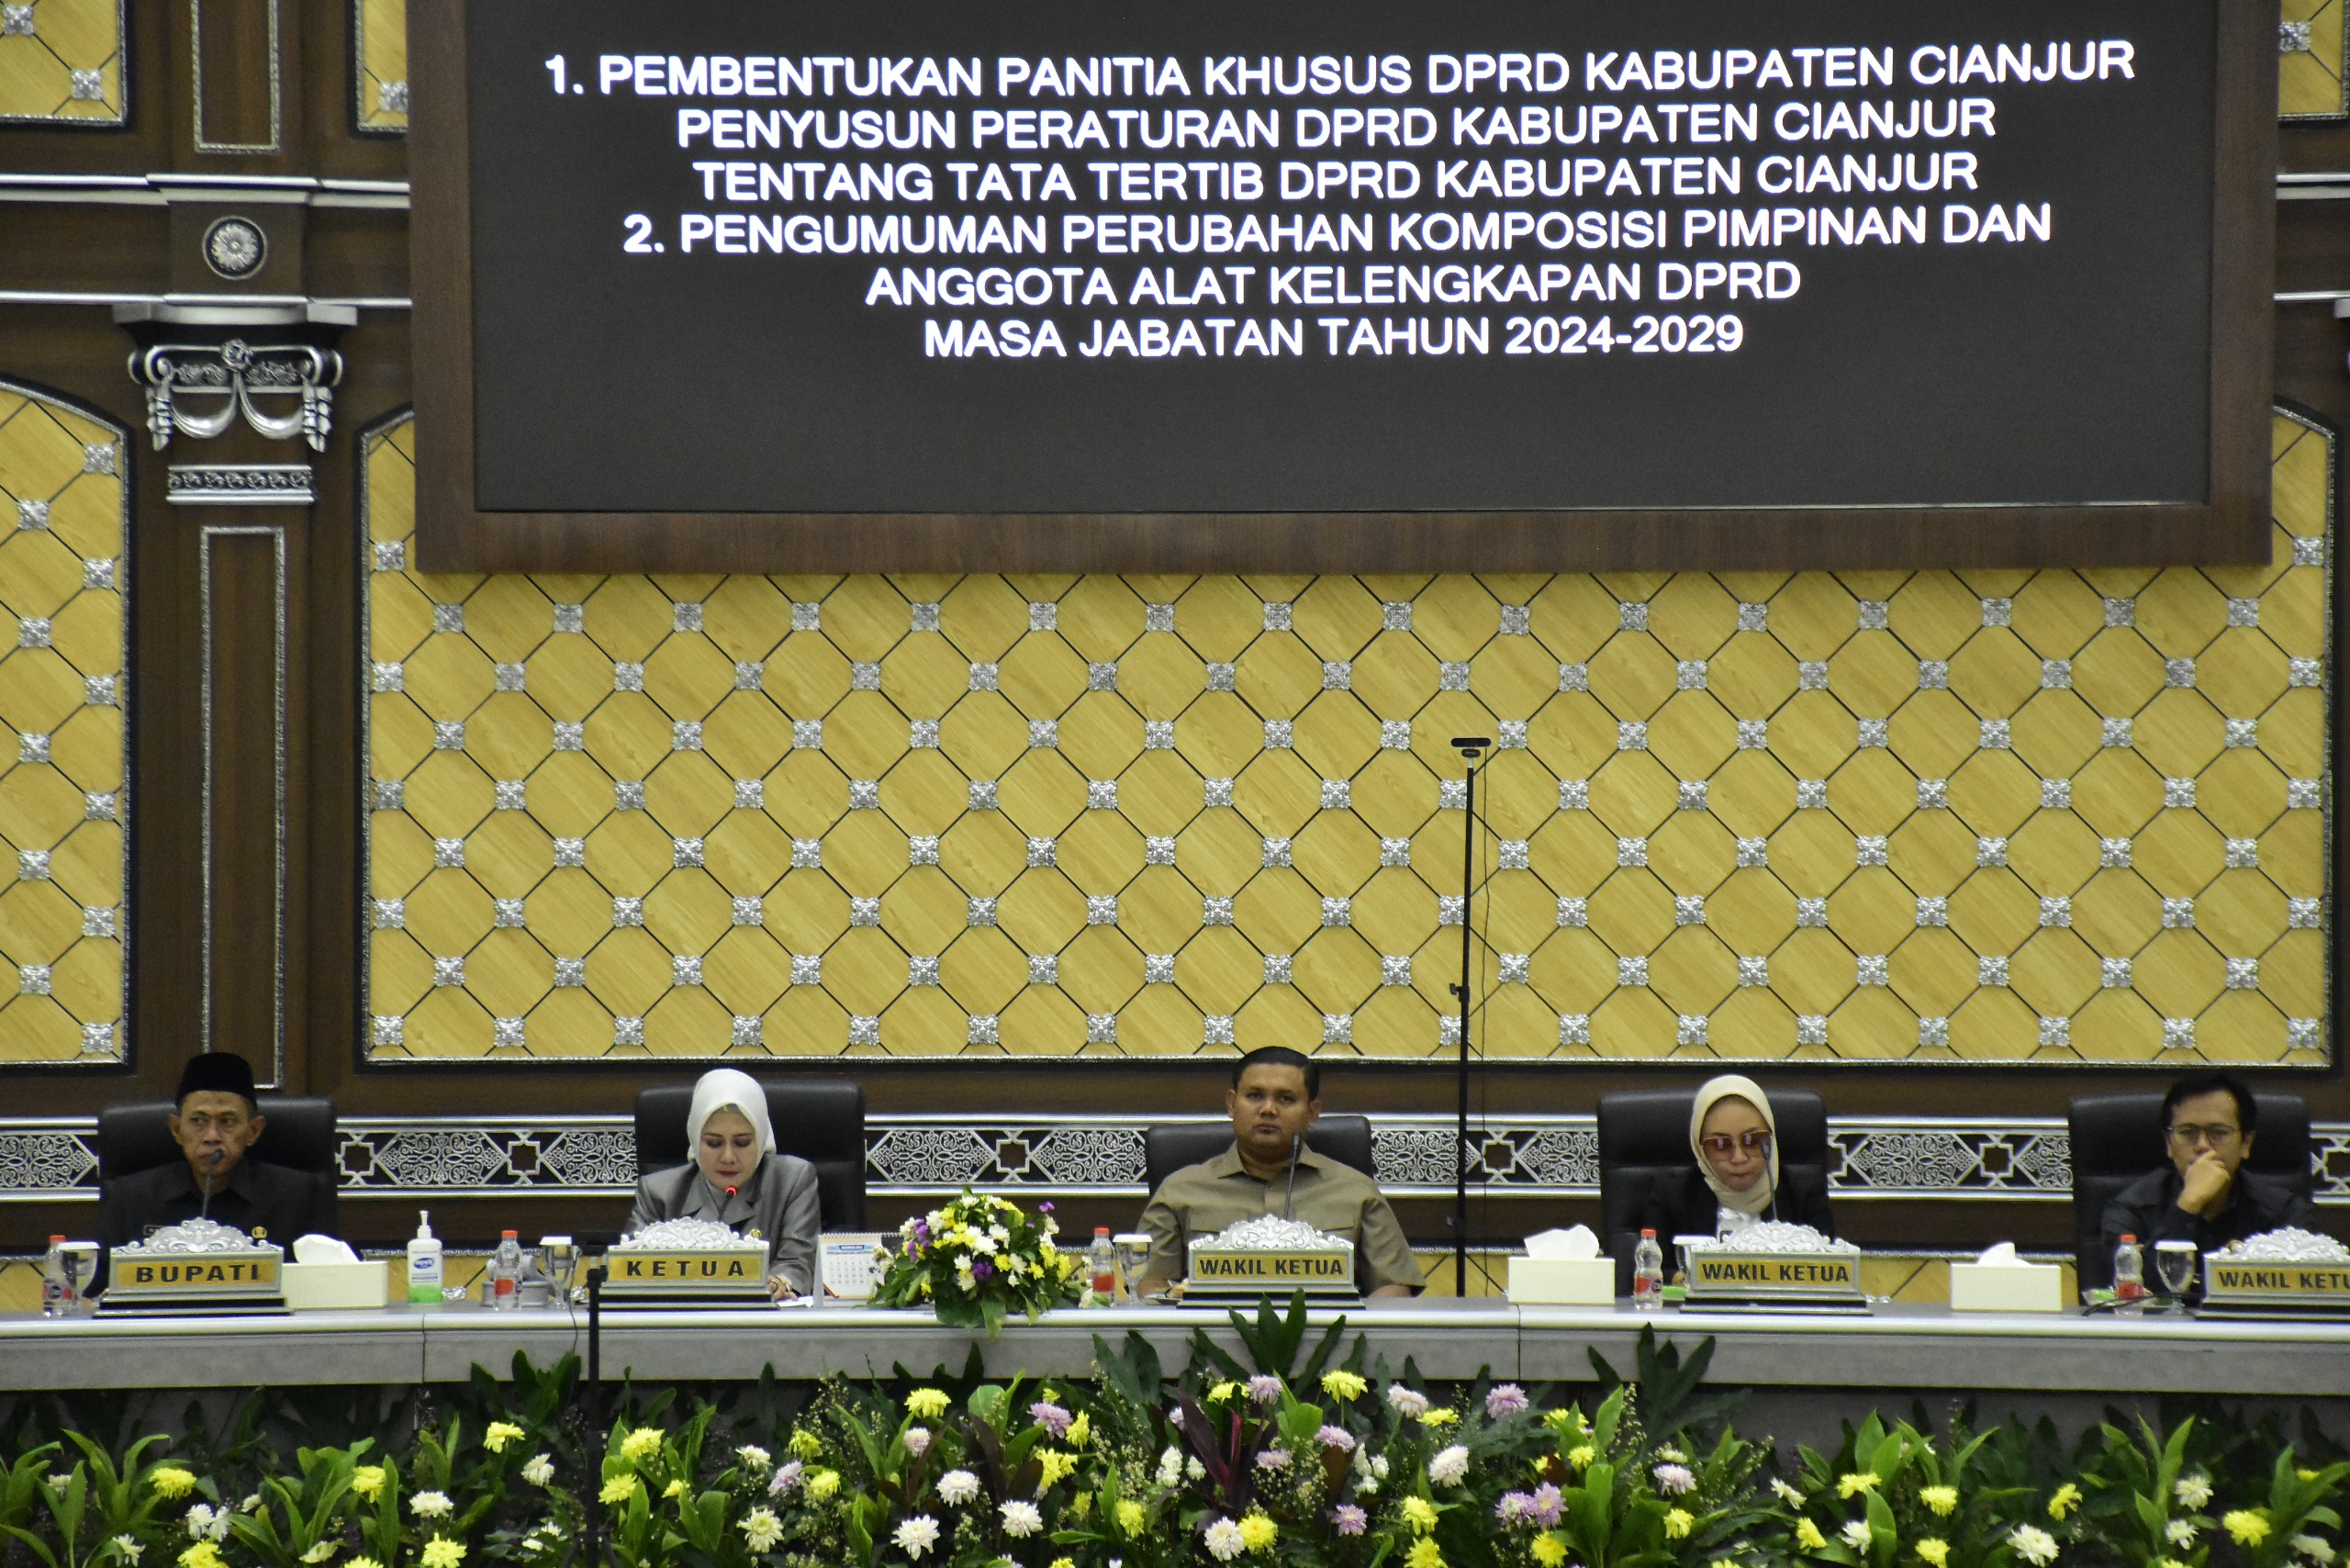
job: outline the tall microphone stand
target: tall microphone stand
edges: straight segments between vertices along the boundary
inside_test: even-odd
[[[1453,737],[1449,744],[1462,755],[1468,765],[1464,776],[1464,839],[1461,924],[1462,935],[1460,980],[1449,988],[1459,1002],[1457,1089],[1455,1231],[1456,1296],[1467,1296],[1470,1070],[1470,1030],[1473,966],[1472,947],[1473,933],[1470,913],[1475,881],[1474,831],[1476,823],[1475,789],[1478,758],[1493,745],[1490,737]]]

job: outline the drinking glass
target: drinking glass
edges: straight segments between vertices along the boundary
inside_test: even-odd
[[[1143,1305],[1140,1289],[1150,1253],[1150,1240],[1146,1233],[1127,1233],[1113,1238],[1120,1272],[1125,1287],[1125,1300],[1128,1305]]]
[[[2155,1257],[2157,1274],[2173,1304],[2173,1310],[2184,1313],[2187,1309],[2186,1295],[2194,1275],[2197,1249],[2194,1242],[2182,1240],[2164,1240],[2156,1243]]]

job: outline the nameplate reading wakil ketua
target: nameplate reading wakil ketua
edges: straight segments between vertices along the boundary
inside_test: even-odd
[[[2204,1258],[2205,1310],[2221,1314],[2228,1311],[2350,1314],[2350,1249],[2328,1238],[2289,1227],[2248,1238]]]
[[[1236,1222],[1218,1234],[1194,1238],[1188,1247],[1189,1276],[1185,1282],[1185,1300],[1252,1299],[1268,1294],[1285,1296],[1302,1290],[1309,1298],[1352,1297],[1358,1293],[1354,1279],[1355,1249],[1350,1239],[1325,1233],[1307,1224],[1267,1215]]]
[[[1694,1293],[1727,1294],[1859,1294],[1858,1256],[1847,1254],[1787,1254],[1715,1249],[1693,1254],[1690,1287]]]

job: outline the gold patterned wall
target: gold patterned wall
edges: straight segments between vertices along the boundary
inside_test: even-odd
[[[2345,99],[2345,46],[2342,0],[2281,0],[2279,108],[2282,119],[2340,118],[2350,106],[2350,99]]]
[[[126,729],[121,703],[125,661],[125,498],[120,431],[32,392],[0,381],[0,1062],[114,1061],[122,1055],[126,965],[124,958]]]
[[[1390,1059],[1431,1057],[1450,1040],[1446,986],[1459,972],[1462,823],[1457,734],[1498,739],[1479,792],[1479,1047],[1495,1058],[2317,1064],[2325,1060],[2330,442],[2281,414],[2276,421],[2277,564],[2232,570],[1385,577],[431,577],[411,571],[411,427],[367,439],[369,1047],[377,1058],[1183,1056],[1276,1043]]]
[[[126,0],[0,0],[0,122],[72,120],[120,124],[125,118],[122,79],[125,53]]]
[[[408,124],[408,79],[405,0],[351,0],[354,38],[353,125],[364,134],[404,134]]]

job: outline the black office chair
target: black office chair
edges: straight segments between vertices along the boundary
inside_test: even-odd
[[[255,1107],[267,1125],[248,1153],[252,1159],[306,1173],[340,1175],[340,1144],[334,1103],[325,1097],[261,1094]],[[185,1157],[168,1131],[168,1119],[178,1108],[171,1101],[113,1106],[101,1111],[97,1121],[96,1148],[101,1182],[173,1164]]]
[[[1234,1133],[1229,1120],[1154,1125],[1146,1130],[1146,1180],[1150,1192],[1156,1193],[1173,1171],[1215,1158],[1234,1144]],[[1377,1179],[1370,1122],[1366,1116],[1333,1114],[1320,1117],[1305,1136],[1306,1146],[1315,1152],[1341,1162]]]
[[[762,1080],[778,1152],[807,1160],[817,1171],[822,1226],[829,1232],[865,1228],[865,1098],[861,1083],[807,1079]],[[693,1094],[692,1084],[653,1086],[639,1092],[634,1107],[634,1128],[639,1175],[688,1163],[690,1158],[686,1123]]]
[[[2109,1285],[2112,1260],[2100,1243],[2104,1208],[2126,1187],[2169,1159],[2160,1115],[2164,1092],[2146,1090],[2076,1096],[2068,1110],[2076,1270],[2081,1289]],[[2245,1168],[2287,1182],[2305,1199],[2312,1191],[2309,1110],[2305,1100],[2297,1093],[2255,1090],[2256,1132]]]
[[[1693,1162],[1688,1124],[1695,1097],[1695,1089],[1624,1092],[1601,1096],[1596,1108],[1603,1248],[1617,1261],[1619,1278],[1628,1291],[1629,1260],[1639,1241],[1637,1214],[1641,1196],[1654,1180],[1687,1170]],[[1826,1114],[1821,1097],[1814,1091],[1766,1088],[1777,1133],[1777,1150],[1782,1183],[1807,1175],[1825,1188],[1829,1157]],[[1659,1238],[1661,1244],[1670,1249],[1672,1238]]]

